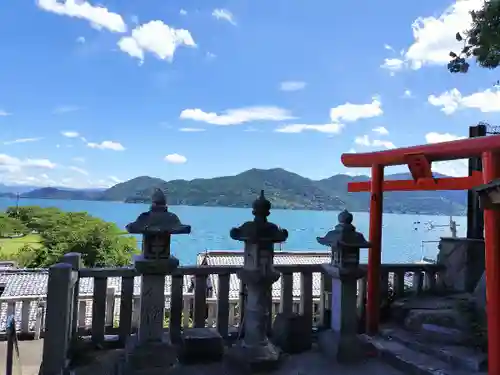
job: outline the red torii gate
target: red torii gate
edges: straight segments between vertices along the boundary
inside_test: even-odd
[[[500,177],[500,135],[475,138],[367,153],[342,154],[341,160],[345,167],[371,167],[371,181],[348,183],[348,192],[371,192],[369,240],[373,246],[369,249],[368,267],[367,316],[367,333],[374,334],[378,331],[379,319],[379,293],[381,254],[383,191],[425,191],[448,190],[469,190]],[[489,374],[500,375],[500,210],[484,208],[486,272],[488,343]],[[432,178],[431,162],[461,159],[481,156],[482,160],[482,172],[475,172],[469,177]],[[409,167],[413,180],[384,181],[384,166],[405,165]]]

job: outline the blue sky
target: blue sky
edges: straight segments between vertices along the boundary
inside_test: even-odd
[[[454,39],[455,32],[466,29],[469,21],[468,11],[481,5],[480,0],[403,2],[388,0],[383,3],[371,1],[346,2],[289,0],[179,1],[74,1],[38,0],[0,3],[0,40],[3,57],[0,61],[0,183],[81,187],[108,186],[143,174],[167,179],[207,177],[235,174],[250,168],[281,167],[317,180],[338,173],[357,173],[365,171],[344,169],[339,160],[343,152],[360,152],[449,140],[468,135],[468,126],[483,120],[500,124],[500,91],[492,86],[499,73],[473,68],[468,75],[453,75],[447,72],[448,51],[461,47]],[[457,161],[436,165],[436,171],[457,175],[465,174],[465,162]]]

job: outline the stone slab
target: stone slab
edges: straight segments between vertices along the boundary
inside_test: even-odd
[[[239,374],[253,374],[261,372],[270,372],[279,368],[282,358],[282,353],[275,345],[270,342],[266,345],[251,347],[244,345],[243,341],[238,341],[233,347],[229,348],[226,354],[226,358],[229,365],[238,370]]]
[[[130,339],[135,341],[127,343],[126,366],[129,370],[136,371],[144,371],[150,369],[163,368],[165,371],[170,369],[178,364],[177,354],[177,350],[171,343],[168,335],[163,335],[162,340],[143,343],[138,343],[136,337],[131,337]]]
[[[477,372],[487,370],[487,354],[476,349],[463,346],[453,345],[444,345],[427,342],[418,334],[408,332],[398,327],[392,326],[381,328],[380,335],[387,339],[394,340],[413,350],[433,356],[447,363],[456,368],[466,369]]]
[[[427,375],[471,375],[470,370],[465,370],[455,369],[447,363],[437,358],[411,349],[400,343],[395,340],[386,339],[379,336],[373,337],[364,334],[359,336],[363,341],[372,346],[377,353],[380,359],[406,374]],[[476,373],[476,375],[488,375],[485,373]]]
[[[146,258],[141,254],[134,257],[134,266],[137,271],[142,274],[155,274],[159,275],[164,274],[170,274],[177,268],[179,264],[179,260],[171,255],[169,258],[151,259]]]
[[[312,332],[310,327],[310,323],[306,317],[302,315],[294,313],[287,314],[283,313],[278,313],[273,324],[271,341],[283,351],[290,354],[303,352],[311,349],[312,343]]]
[[[333,361],[346,364],[358,362],[366,357],[365,351],[365,347],[359,339],[357,335],[343,335],[333,330],[327,330],[322,332],[318,333],[318,344],[319,348],[325,357]]]
[[[217,330],[212,328],[189,328],[184,330],[181,336],[181,340],[179,358],[182,363],[194,363],[203,362],[218,361],[222,359],[224,352],[224,340]]]

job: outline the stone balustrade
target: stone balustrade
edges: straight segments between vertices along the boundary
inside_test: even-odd
[[[0,306],[7,305],[0,312],[0,320],[11,315],[17,315],[21,332],[45,339],[41,375],[60,374],[81,342],[88,341],[92,347],[105,347],[110,340],[117,346],[141,353],[162,350],[172,343],[186,342],[188,338],[204,338],[191,333],[204,328],[222,340],[244,336],[240,346],[244,352],[250,344],[261,349],[273,349],[266,342],[273,320],[278,313],[289,314],[298,312],[308,331],[330,328],[332,305],[332,284],[331,273],[324,264],[273,264],[273,244],[286,240],[287,232],[262,219],[268,215],[270,206],[263,196],[254,205],[255,221],[246,223],[231,232],[231,236],[246,242],[244,265],[215,266],[211,265],[181,266],[170,254],[170,235],[188,233],[191,227],[183,225],[175,215],[167,211],[164,196],[156,191],[151,212],[143,214],[128,227],[130,232],[143,234],[145,247],[134,266],[115,268],[82,268],[80,254],[66,254],[60,262],[48,269],[47,298],[37,297],[35,322],[28,306],[33,306],[35,300],[25,296],[21,298],[0,298]],[[396,297],[411,292],[419,294],[438,287],[440,265],[428,264],[386,264],[382,266],[381,294],[387,294],[390,288]],[[366,265],[355,263],[360,275],[357,281],[357,302],[354,306],[360,319],[364,313],[366,284],[364,276]],[[82,295],[80,285],[91,279],[93,285],[91,294]],[[254,329],[245,342],[244,330],[247,323]],[[212,293],[207,293],[207,279],[211,279]],[[247,308],[248,300],[257,305]],[[254,283],[252,289],[248,287],[248,282]],[[343,263],[349,255],[342,255]],[[298,283],[300,292],[294,293]],[[250,289],[254,295],[248,299]],[[144,361],[153,360],[149,355]],[[253,314],[245,319],[247,312]]]
[[[323,322],[321,312],[324,308],[325,298],[331,291],[328,280],[321,274],[317,265],[292,264],[274,267],[282,273],[282,277],[273,288],[276,292],[272,299],[272,316],[284,309],[299,313],[304,299],[291,293],[295,284],[301,284],[302,272],[311,273],[313,278],[312,303],[313,318],[312,328],[320,327]],[[134,290],[131,296],[131,332],[135,332],[139,323],[140,279],[133,268],[81,268],[79,272],[80,278],[87,282],[93,283],[94,277],[103,277],[107,279],[106,295],[105,332],[111,335],[118,334],[120,318],[120,312],[126,305],[121,305],[121,287],[123,278],[134,278]],[[0,297],[0,339],[5,339],[7,317],[12,315],[16,317],[17,331],[21,338],[37,339],[44,336],[46,307],[46,294],[35,295]],[[382,271],[382,292],[393,288],[397,296],[402,296],[405,290],[409,293],[422,293],[436,287],[436,278],[441,266],[422,264],[382,264]],[[93,294],[80,293],[78,300],[78,334],[84,336],[90,336],[92,331]],[[220,274],[224,275],[229,271],[230,285],[238,282],[236,275],[241,266],[203,266],[203,273],[217,281]],[[239,325],[240,319],[238,298],[232,289],[228,294],[228,332]],[[189,317],[194,316],[194,294],[183,290],[182,317],[188,317],[182,321],[182,328],[193,324]],[[217,323],[218,298],[206,296],[208,312],[206,326],[213,326]],[[180,266],[178,272],[182,272],[187,283],[187,277],[199,273],[200,266]],[[165,312],[170,312],[170,288],[165,290]],[[363,295],[362,290],[366,290],[366,278],[358,281],[359,296]],[[9,270],[10,274],[14,275],[25,270]],[[360,297],[357,307],[362,308],[362,302]],[[166,284],[170,286],[168,276]],[[367,267],[362,263],[361,268]]]

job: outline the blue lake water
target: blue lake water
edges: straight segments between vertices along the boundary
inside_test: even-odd
[[[194,264],[198,253],[208,250],[242,250],[242,244],[229,238],[230,229],[252,219],[251,209],[212,207],[171,206],[170,210],[178,215],[183,223],[192,225],[191,235],[181,235],[173,236],[172,245],[172,253],[184,264]],[[450,236],[448,227],[429,230],[424,223],[431,222],[437,225],[447,225],[450,218],[442,216],[427,216],[384,214],[383,221],[384,225],[382,255],[382,262],[389,263],[413,262],[420,260],[422,255],[421,242],[437,240],[442,236]],[[282,250],[291,251],[308,251],[327,250],[322,246],[316,243],[316,236],[322,236],[336,224],[338,212],[330,211],[299,211],[272,209],[269,219],[289,231],[289,238],[282,246]],[[143,204],[127,204],[115,202],[22,199],[19,205],[35,205],[45,207],[57,207],[66,211],[83,211],[107,221],[114,222],[121,228],[136,218],[140,213],[148,210],[150,206]],[[369,213],[354,213],[354,225],[368,238]],[[459,236],[464,236],[466,231],[466,217],[455,217]],[[435,257],[437,253],[437,243],[431,243],[424,246],[425,256]],[[15,200],[0,198],[0,211],[15,204]],[[368,250],[361,250],[361,261],[366,262]],[[421,224],[414,225],[418,220]]]

